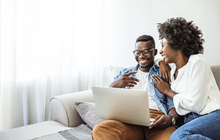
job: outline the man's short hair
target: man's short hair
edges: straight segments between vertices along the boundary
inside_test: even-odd
[[[136,39],[136,43],[139,42],[146,42],[150,41],[153,48],[155,48],[155,42],[153,37],[149,35],[143,35],[141,36]]]

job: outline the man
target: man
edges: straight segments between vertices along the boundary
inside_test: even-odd
[[[175,131],[175,122],[179,117],[176,112],[172,101],[169,97],[164,95],[157,90],[151,82],[151,75],[160,75],[160,70],[162,76],[164,80],[169,81],[169,74],[166,74],[166,69],[170,70],[169,66],[162,61],[160,61],[160,69],[154,63],[154,58],[157,53],[157,49],[155,49],[155,43],[153,37],[147,35],[143,35],[136,39],[134,54],[137,62],[138,62],[137,66],[132,67],[124,69],[115,77],[110,87],[117,88],[126,88],[144,90],[148,91],[149,102],[150,114],[151,118],[156,118],[153,125],[149,127],[142,126],[130,124],[126,124],[118,121],[113,120],[109,120],[102,122],[96,126],[93,130],[92,135],[93,140],[113,140],[111,139],[118,140],[138,140],[147,139],[154,140],[169,139],[170,135]]]

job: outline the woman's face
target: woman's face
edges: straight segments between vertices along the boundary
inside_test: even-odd
[[[164,38],[163,38],[161,43],[162,47],[159,53],[162,55],[163,59],[165,62],[166,63],[175,63],[177,54],[177,51],[173,49],[171,49],[168,45],[168,43],[166,39]]]

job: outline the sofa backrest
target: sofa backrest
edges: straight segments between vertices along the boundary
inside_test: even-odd
[[[220,65],[213,65],[215,66],[211,66],[211,69],[215,78],[217,84],[219,89],[220,89]]]

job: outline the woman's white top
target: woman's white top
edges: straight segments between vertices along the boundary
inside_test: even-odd
[[[191,55],[186,65],[180,69],[178,70],[178,74],[175,80],[174,79],[174,74],[176,70],[176,67],[174,66],[171,71],[171,89],[177,93],[173,98],[174,105],[178,114],[181,115],[186,115],[187,113],[194,112],[202,115],[205,114],[209,113],[215,110],[220,109],[220,92],[217,85],[210,67],[203,55],[199,54],[197,55]]]
[[[155,110],[160,110],[158,106],[154,100],[150,92],[149,87],[148,78],[149,72],[142,72],[142,71],[138,69],[136,74],[136,78],[139,79],[139,83],[138,81],[137,83],[134,87],[130,87],[130,89],[136,89],[141,90],[148,91],[148,96],[149,108]]]

